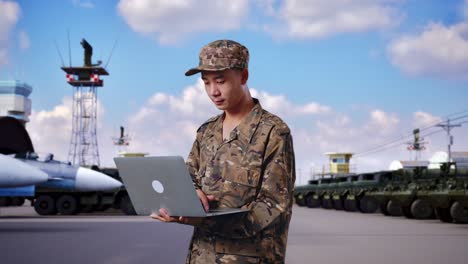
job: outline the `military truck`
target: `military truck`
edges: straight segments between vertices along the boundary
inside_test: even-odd
[[[314,199],[314,195],[316,195],[318,183],[319,183],[319,180],[309,180],[307,185],[306,185],[295,187],[294,195],[296,202],[299,206],[307,206],[310,208],[315,208],[320,206],[320,201],[316,199]]]
[[[378,171],[380,172],[365,173],[358,175],[358,179],[353,182],[353,192],[347,196],[346,200],[350,200],[347,203],[349,207],[357,206],[358,210],[363,213],[375,213],[379,208],[379,200],[375,198],[372,194],[381,189],[386,185],[390,177],[391,172],[387,171]]]
[[[333,207],[337,210],[344,210],[344,202],[346,197],[350,191],[352,187],[351,176],[349,175],[344,175],[337,178],[336,179],[336,186],[335,188],[332,192],[332,201]]]
[[[359,175],[350,175],[352,176],[348,176],[349,185],[344,193],[344,203],[343,201],[344,206],[344,210],[350,212],[354,212],[358,210],[359,209],[357,197],[359,197],[360,191],[361,191],[358,184],[356,184],[359,179]]]
[[[459,168],[453,163],[447,163],[442,165],[441,170],[432,170],[432,174],[438,174],[438,176],[428,188],[419,188],[417,195],[417,197],[425,202],[429,206],[435,210],[435,214],[440,221],[445,222],[468,223],[468,194],[467,190],[468,182],[468,168]]]
[[[319,179],[317,190],[316,194],[313,197],[314,200],[316,200],[320,201],[320,206],[325,209],[331,209],[333,208],[333,204],[332,197],[333,189],[336,185],[335,183],[335,179],[332,177],[326,177],[328,178],[323,178]]]

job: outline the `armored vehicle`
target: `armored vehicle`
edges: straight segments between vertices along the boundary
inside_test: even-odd
[[[336,184],[334,189],[332,192],[332,201],[333,207],[337,210],[344,210],[344,201],[350,190],[352,188],[351,175],[347,175],[345,176],[341,176],[337,178],[336,179]]]
[[[295,187],[294,195],[296,202],[299,206],[307,206],[310,208],[315,208],[320,206],[320,202],[318,199],[314,199],[314,195],[318,194],[317,193],[317,189],[319,181],[320,180],[310,180],[307,185],[306,185]]]

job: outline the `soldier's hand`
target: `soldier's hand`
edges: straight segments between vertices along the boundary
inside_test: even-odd
[[[149,216],[160,221],[165,222],[179,222],[177,217],[171,217],[168,213],[166,209],[162,208],[160,209],[159,210],[159,214],[153,213]]]
[[[210,205],[210,202],[216,201],[215,197],[212,195],[206,195],[202,190],[198,189],[196,191],[199,198],[200,199],[205,210],[205,212],[208,212],[210,208],[209,203]]]
[[[175,222],[188,225],[193,225],[193,226],[202,224],[203,222],[203,218],[199,217],[171,217],[168,213],[166,209],[162,208],[160,209],[159,210],[159,214],[154,213],[150,215],[151,217],[160,221],[168,223],[169,222]]]

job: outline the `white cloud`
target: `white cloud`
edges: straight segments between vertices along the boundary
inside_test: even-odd
[[[263,91],[258,91],[255,89],[250,89],[252,96],[257,98],[261,101],[262,107],[268,110],[281,116],[292,116],[312,114],[312,115],[319,114],[325,114],[331,112],[330,106],[321,105],[315,102],[310,102],[303,105],[295,105],[291,102],[283,95],[273,95],[267,92]]]
[[[370,116],[369,128],[371,129],[375,129],[377,133],[383,134],[387,134],[395,129],[399,122],[399,120],[395,114],[390,114],[378,109],[371,111]]]
[[[424,75],[454,78],[468,78],[468,23],[464,22],[450,26],[445,26],[440,23],[430,23],[419,35],[411,35],[399,37],[388,46],[388,53],[393,64],[399,68],[404,72],[414,75]]]
[[[9,61],[9,56],[8,54],[10,34],[12,30],[16,24],[19,18],[21,12],[20,7],[16,2],[8,1],[4,1],[0,0],[0,66],[7,64]]]
[[[413,126],[416,128],[421,128],[429,126],[431,126],[442,121],[440,117],[434,116],[429,113],[421,111],[418,111],[413,114]]]
[[[41,110],[37,111],[33,110],[29,122],[26,127],[30,136],[36,152],[48,153],[52,153],[59,159],[64,161],[67,160],[68,149],[72,127],[72,101],[70,97],[65,97],[60,104],[49,110]]]
[[[173,43],[188,36],[195,33],[206,32],[221,32],[239,29],[243,18],[247,15],[248,9],[248,0],[224,1],[196,0],[174,0],[170,1],[164,0],[121,0],[118,5],[118,11],[122,16],[126,22],[134,31],[157,38],[160,43]]]
[[[287,36],[294,38],[319,38],[342,33],[349,33],[371,31],[389,28],[399,24],[404,17],[396,7],[400,1],[390,0],[356,0],[358,1],[342,0],[331,1],[327,0],[285,0],[285,1],[279,13],[280,18],[286,25]],[[271,32],[277,28],[270,28]]]
[[[30,40],[27,33],[24,31],[20,31],[18,38],[19,38],[19,45],[20,49],[24,50],[29,49],[30,45]]]

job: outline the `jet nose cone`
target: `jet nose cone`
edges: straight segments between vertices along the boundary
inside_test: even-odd
[[[76,174],[75,182],[75,186],[77,190],[88,191],[104,191],[116,189],[121,187],[122,183],[114,179],[109,176],[99,172],[89,169],[80,167]]]
[[[5,156],[0,154],[0,187],[19,187],[24,186],[33,185],[44,182],[48,180],[48,175],[44,172],[40,170],[21,161],[11,157]]]

